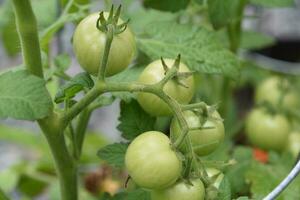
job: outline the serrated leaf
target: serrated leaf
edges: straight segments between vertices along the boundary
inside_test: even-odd
[[[91,89],[94,85],[94,83],[90,75],[86,72],[83,72],[78,74],[61,87],[55,97],[55,101],[56,103],[60,103],[64,101],[65,100],[69,100],[73,98],[78,93],[86,88]]]
[[[144,66],[134,66],[129,68],[128,68],[122,72],[115,75],[111,77],[107,78],[107,81],[112,82],[116,82],[120,83],[124,82],[125,83],[132,82],[136,81],[143,70],[144,68]],[[135,98],[136,95],[134,93],[126,92],[112,92],[112,95],[123,100],[123,101],[130,102],[131,100],[131,99]]]
[[[115,167],[121,168],[124,167],[125,163],[125,155],[128,145],[129,144],[123,143],[115,143],[106,146],[99,150],[97,154],[100,158],[104,160],[109,164]]]
[[[122,132],[122,135],[125,139],[132,140],[136,137],[144,132],[154,130],[155,122],[156,119],[145,112],[136,101],[132,101],[129,103],[121,102],[121,113],[119,119],[120,123],[117,128]]]
[[[202,27],[197,27],[186,24],[178,24],[175,22],[158,22],[147,26],[145,30],[146,37],[142,38],[138,38],[138,48],[152,59],[159,59],[160,57],[169,58],[176,58],[177,54],[181,54],[182,61],[187,64],[190,69],[199,72],[213,74],[223,74],[228,77],[235,78],[239,75],[239,61],[231,52],[223,47],[219,42],[219,40],[214,32],[207,30]]]
[[[14,71],[10,70],[0,75],[0,118],[5,118],[9,117],[17,119],[30,120],[34,120],[43,118],[47,116],[51,110],[53,105],[52,106],[51,98],[45,86],[45,81],[38,77],[30,74],[25,70],[20,70]]]
[[[262,33],[251,31],[244,31],[242,32],[241,43],[241,48],[251,50],[255,50],[267,47],[272,45],[275,44],[275,39],[272,37],[268,35]]]
[[[165,1],[157,0],[144,0],[143,2],[145,6],[145,7],[157,9],[157,10],[170,11],[175,12],[186,8],[188,5],[190,1],[191,0],[177,0],[175,4],[173,0],[163,0]]]
[[[256,5],[267,7],[288,7],[293,5],[294,4],[294,0],[250,0],[250,2]]]

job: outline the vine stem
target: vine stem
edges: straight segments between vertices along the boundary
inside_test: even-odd
[[[100,68],[98,72],[98,80],[104,81],[105,77],[106,70],[108,61],[109,55],[110,50],[113,39],[114,34],[114,30],[113,26],[109,25],[108,24],[108,29],[106,35],[105,47],[101,63],[100,64]]]
[[[44,134],[50,147],[51,152],[54,159],[61,189],[61,194],[62,200],[78,200],[77,191],[77,166],[68,150],[63,133],[64,130],[61,121],[57,114],[55,114],[52,107],[48,117],[38,120],[38,123]],[[43,72],[41,58],[39,39],[38,38],[37,23],[29,0],[13,0],[14,9],[16,18],[16,25],[21,43],[23,59],[26,68],[30,73],[43,79]]]
[[[19,37],[21,42],[22,52],[24,63],[27,69],[30,73],[42,78],[43,78],[41,55],[40,47],[38,38],[37,23],[35,16],[34,16],[32,8],[29,0],[13,0],[16,19],[16,24]]]

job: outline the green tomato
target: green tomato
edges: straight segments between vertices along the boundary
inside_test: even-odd
[[[292,153],[292,155],[296,158],[298,157],[300,150],[300,133],[298,132],[291,132],[289,135],[287,145],[286,149],[287,147],[288,152]]]
[[[207,155],[211,153],[222,143],[224,139],[225,133],[223,122],[217,119],[221,119],[219,114],[216,110],[211,117],[216,118],[214,119],[209,119],[203,124],[203,128],[208,128],[206,129],[198,129],[189,131],[189,135],[191,140],[193,149],[196,154],[200,156]],[[184,117],[188,124],[189,128],[194,128],[201,127],[201,123],[199,117],[194,112],[190,111],[183,112]],[[171,123],[170,131],[172,140],[174,141],[178,138],[181,133],[181,130],[178,121],[174,118]],[[183,153],[187,153],[187,148],[185,143],[181,143],[183,144],[179,147]]]
[[[200,179],[196,179],[192,180],[192,185],[190,185],[181,181],[170,187],[166,189],[162,190],[155,190],[151,192],[151,199],[154,200],[204,200],[205,194],[205,189],[203,184]]]
[[[212,179],[213,184],[212,184],[215,188],[219,189],[220,186],[223,180],[224,176],[224,174],[218,170],[214,168],[207,168],[205,169],[208,175],[208,177]]]
[[[180,160],[177,156],[175,152],[171,148],[170,141],[168,137],[164,134],[160,132],[156,131],[150,131],[142,134],[135,138],[129,146],[126,153],[125,158],[125,164],[129,174],[135,183],[140,186],[144,188],[153,189],[160,189],[165,188],[175,183],[179,177],[181,173],[182,168],[182,164]]]
[[[271,115],[266,111],[262,109],[253,109],[250,113],[246,121],[246,133],[249,140],[251,144],[265,150],[271,150],[282,151],[285,146],[287,142],[290,130],[290,125],[286,117],[280,114]]]
[[[194,94],[194,80],[193,76],[189,76],[191,77],[179,80],[187,87],[185,87],[179,84],[173,79],[168,81],[165,85],[163,89],[166,94],[180,103],[185,104],[189,103],[192,98]],[[166,103],[154,94],[144,93],[139,93],[137,99],[139,103],[144,110],[150,114],[154,116],[165,116],[173,114],[170,109]],[[161,60],[156,60],[148,65],[144,70],[140,76],[138,80],[139,83],[148,84],[153,84],[157,83],[162,80],[165,76],[165,71],[162,64]],[[191,72],[186,65],[180,62],[179,72]],[[163,59],[168,67],[172,67],[175,60],[171,59]]]
[[[281,98],[282,92],[280,88],[280,85],[282,81],[280,78],[276,77],[272,77],[265,80],[257,87],[255,95],[255,99],[256,103],[268,102],[272,105],[276,107]],[[292,89],[285,93],[282,100],[282,104],[283,108],[288,109],[294,109],[295,107],[299,107],[299,100],[300,102],[299,96],[296,91]],[[284,84],[289,84],[289,83],[284,81]]]
[[[82,20],[76,28],[73,38],[73,47],[75,55],[79,63],[84,70],[91,74],[96,76],[101,63],[105,47],[106,35],[102,32],[96,28],[96,23],[100,13],[93,13]],[[132,61],[135,53],[136,47],[135,40],[134,36],[128,26],[125,31],[119,34],[114,36],[113,40],[109,54],[108,62],[106,71],[106,75],[109,76],[113,75],[125,69]],[[124,22],[119,18],[118,25]],[[109,13],[105,13],[105,17],[107,17]]]

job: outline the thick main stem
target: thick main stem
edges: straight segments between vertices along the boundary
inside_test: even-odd
[[[41,56],[38,36],[37,25],[36,19],[33,13],[31,5],[29,0],[13,0],[15,12],[16,20],[16,24],[21,44],[24,63],[29,72],[33,74],[42,78],[43,76]]]
[[[63,133],[63,127],[60,122],[58,117],[52,110],[47,118],[37,120],[46,138],[51,150],[52,154],[54,158],[58,176],[60,182],[61,190],[61,194],[62,200],[77,200],[77,169],[76,164],[73,160],[68,151],[65,141]],[[32,74],[43,78],[43,72],[41,58],[39,39],[38,38],[37,23],[29,0],[13,0],[14,7],[16,19],[16,23],[19,36],[21,43],[22,49],[22,53],[26,69]]]
[[[63,200],[78,200],[77,192],[78,190],[77,185],[77,166],[69,152],[66,145],[62,127],[60,123],[59,118],[54,113],[53,115],[43,120],[39,120],[39,124],[44,133],[50,147],[51,152],[55,162],[56,169],[60,184],[61,191],[61,195]]]

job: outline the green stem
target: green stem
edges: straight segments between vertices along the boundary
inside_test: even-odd
[[[43,78],[43,74],[41,56],[40,47],[38,38],[37,23],[29,0],[13,0],[15,12],[17,29],[21,43],[22,50],[24,63],[27,69],[30,73]]]
[[[100,68],[98,72],[98,80],[104,81],[105,77],[106,70],[108,61],[109,55],[110,50],[113,39],[114,33],[113,26],[109,25],[108,26],[108,30],[106,34],[105,48],[104,51],[101,61],[100,66]]]
[[[48,117],[37,121],[38,122],[46,138],[51,150],[52,154],[54,158],[59,180],[60,181],[61,193],[62,200],[77,200],[77,167],[69,153],[65,141],[63,131],[63,127],[57,115],[51,111]],[[42,78],[43,78],[43,74],[41,58],[40,47],[38,36],[37,27],[37,23],[31,7],[30,0],[13,0],[14,8],[15,9],[16,23],[19,36],[21,42],[23,59],[26,67],[29,72]]]
[[[64,114],[61,119],[64,127],[66,127],[71,120],[73,119],[82,111],[91,103],[101,94],[103,90],[101,85],[104,85],[102,84],[96,84],[80,101],[73,106],[66,112]]]
[[[62,200],[78,200],[77,192],[78,190],[77,185],[77,166],[69,152],[66,145],[62,127],[59,118],[55,113],[49,117],[43,120],[39,120],[39,124],[44,133],[50,147],[51,152],[53,157],[55,161],[56,169],[60,184]]]
[[[89,120],[91,116],[92,110],[91,110],[87,108],[82,111],[82,112],[79,116],[77,123],[76,129],[77,145],[78,152],[80,157],[81,154],[84,141],[85,135]]]

